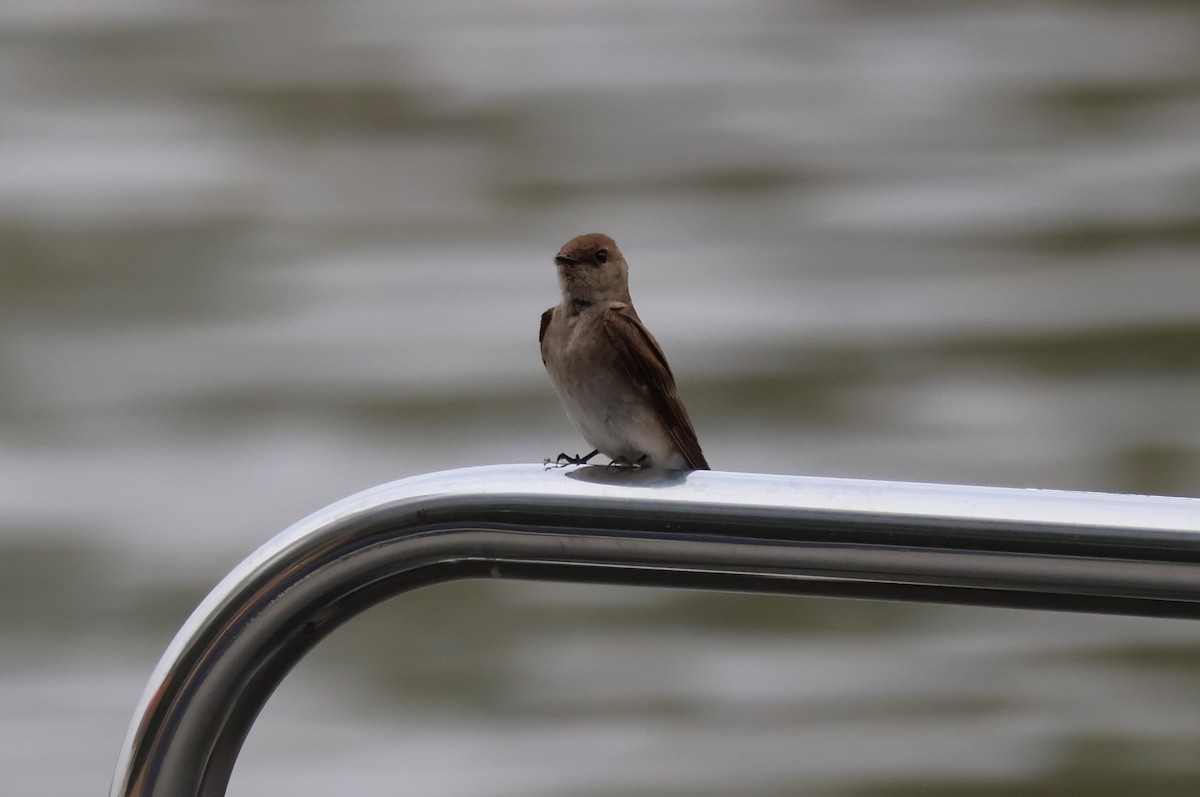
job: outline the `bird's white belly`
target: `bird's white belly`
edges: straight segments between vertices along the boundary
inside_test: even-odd
[[[632,463],[645,456],[657,467],[686,468],[686,462],[675,450],[674,444],[647,400],[632,384],[624,381],[624,374],[613,378],[605,378],[602,368],[566,368],[571,377],[554,381],[567,414],[589,445],[611,459],[623,459]]]

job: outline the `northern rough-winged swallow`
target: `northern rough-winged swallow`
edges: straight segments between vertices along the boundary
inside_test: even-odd
[[[582,465],[600,452],[619,464],[676,469],[709,469],[660,345],[642,323],[633,306],[628,287],[628,265],[611,237],[594,233],[574,237],[564,245],[555,258],[563,301],[542,314],[539,337],[542,359],[568,415],[594,451],[584,457],[560,455],[556,461]]]

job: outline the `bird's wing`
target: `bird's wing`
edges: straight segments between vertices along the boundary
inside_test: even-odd
[[[644,387],[650,397],[653,407],[687,462],[692,469],[709,469],[686,410],[679,396],[674,378],[664,355],[656,340],[640,321],[632,306],[619,302],[604,312],[603,327],[618,354],[620,363],[635,383]]]
[[[539,347],[543,342],[546,331],[550,323],[555,308],[551,307],[542,314],[540,322],[539,337],[538,335]],[[545,356],[543,352],[542,358],[545,365]]]

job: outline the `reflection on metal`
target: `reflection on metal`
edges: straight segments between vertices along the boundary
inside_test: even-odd
[[[463,578],[534,579],[933,602],[1200,618],[1200,500],[705,472],[639,471],[591,467],[545,470],[539,466],[500,466],[437,473],[384,485],[340,501],[281,533],[232,571],[199,606],[167,649],[140,702],[118,764],[111,795],[223,795],[242,742],[269,695],[303,655],[333,629],[373,604],[416,587]]]

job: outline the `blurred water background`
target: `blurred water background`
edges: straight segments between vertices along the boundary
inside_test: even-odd
[[[6,795],[103,794],[132,710],[155,660],[195,604],[239,560],[291,522],[355,490],[420,472],[476,464],[533,461],[582,447],[557,404],[536,352],[537,316],[558,299],[551,255],[574,233],[609,232],[628,254],[639,311],[667,349],[709,459],[717,469],[1189,495],[1200,493],[1200,15],[1195,2],[758,0],[8,0],[0,5],[0,757]],[[308,657],[266,708],[234,773],[233,795],[862,795],[1193,795],[1200,792],[1200,627],[1193,623],[987,610],[523,584],[466,584],[433,588],[368,612]]]

